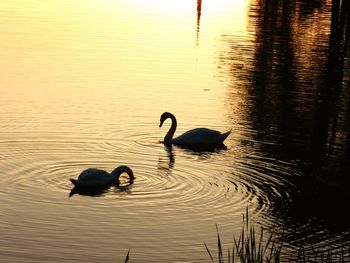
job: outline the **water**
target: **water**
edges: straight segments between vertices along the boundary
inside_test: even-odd
[[[349,184],[348,174],[349,140],[349,24],[341,11],[335,12],[330,2],[294,3],[264,5],[258,1],[126,1],[17,1],[1,1],[0,8],[0,56],[1,60],[0,101],[0,197],[0,248],[1,262],[122,262],[130,248],[132,262],[209,262],[203,243],[215,248],[217,223],[225,245],[241,232],[242,216],[248,208],[251,221],[271,231],[285,231],[285,251],[292,253],[301,245],[307,249],[336,249],[349,242],[349,217],[346,213]],[[227,149],[203,152],[192,151],[175,147],[169,149],[160,143],[171,123],[167,122],[159,129],[159,117],[165,110],[176,114],[178,124],[177,135],[191,128],[204,126],[222,131],[232,129],[232,133],[225,142]],[[136,177],[134,185],[122,189],[112,188],[98,196],[69,195],[72,185],[68,178],[76,178],[85,168],[96,167],[110,171],[123,163],[133,168]]]

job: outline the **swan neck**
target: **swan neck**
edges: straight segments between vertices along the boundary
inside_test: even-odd
[[[112,177],[113,175],[114,182],[115,180],[118,185],[120,176],[123,172],[127,173],[130,179],[130,183],[133,183],[134,179],[134,176],[132,170],[127,166],[123,166],[125,165],[118,167],[111,172]]]
[[[170,128],[166,135],[165,135],[164,139],[164,143],[167,144],[171,144],[173,139],[173,137],[177,127],[177,121],[174,115],[170,114],[168,118],[170,118],[172,123]]]

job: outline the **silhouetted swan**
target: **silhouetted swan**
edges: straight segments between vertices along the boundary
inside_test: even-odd
[[[231,131],[231,130],[227,132],[223,133],[211,129],[205,128],[197,128],[190,130],[179,136],[173,139],[173,137],[177,127],[177,123],[176,119],[174,115],[168,112],[164,112],[160,118],[160,123],[159,127],[161,127],[166,119],[170,118],[172,122],[171,126],[164,138],[164,144],[169,145],[173,144],[183,146],[210,146],[223,144],[223,141],[227,138]]]
[[[78,179],[74,179],[70,178],[70,180],[76,187],[87,188],[105,188],[115,184],[119,185],[119,179],[120,175],[124,172],[128,174],[130,180],[130,184],[132,184],[134,180],[134,176],[132,170],[128,166],[122,165],[115,169],[110,173],[100,169],[92,168],[85,170],[79,175]]]

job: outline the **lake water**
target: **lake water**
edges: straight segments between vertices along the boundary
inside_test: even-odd
[[[349,15],[340,6],[338,11],[329,1],[274,1],[196,0],[151,0],[147,1],[77,0],[72,1],[2,0],[0,4],[0,169],[0,262],[122,262],[130,248],[130,262],[210,262],[203,243],[215,249],[217,223],[224,246],[231,244],[233,235],[238,236],[242,228],[242,217],[248,207],[250,220],[270,232],[283,233],[285,254],[293,254],[300,245],[309,251],[316,247],[319,251],[336,250],[349,243],[350,225],[349,209],[350,97]],[[159,116],[166,111],[174,113],[178,122],[177,134],[202,126],[224,131],[232,129],[232,133],[225,142],[227,149],[211,151],[193,151],[174,147],[170,150],[160,143],[171,124],[169,120],[159,129]],[[133,168],[136,179],[132,186],[120,189],[113,187],[98,196],[76,195],[69,197],[72,186],[68,178],[76,178],[83,169],[94,167],[111,171],[123,163]]]

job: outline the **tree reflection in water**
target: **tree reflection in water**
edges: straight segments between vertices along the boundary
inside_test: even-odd
[[[271,143],[262,143],[260,149],[264,156],[272,157],[277,160],[297,162],[301,176],[295,176],[289,179],[296,188],[290,189],[291,207],[279,207],[278,202],[267,211],[274,217],[279,216],[285,227],[292,229],[307,225],[311,226],[303,231],[291,231],[285,236],[290,242],[303,241],[303,237],[308,236],[304,231],[319,231],[320,224],[332,233],[343,233],[344,240],[349,240],[350,217],[347,212],[348,202],[350,195],[350,68],[350,1],[282,1],[272,0],[260,1],[256,0],[251,3],[248,23],[249,29],[254,35],[253,47],[249,49],[253,54],[252,61],[242,61],[245,67],[236,68],[237,61],[232,62],[230,70],[232,76],[246,91],[244,117],[256,132],[252,140],[260,142],[266,141]],[[239,58],[241,50],[232,50],[231,57]],[[309,220],[315,220],[314,224],[309,224]],[[233,49],[237,47],[232,39]],[[229,101],[234,99],[229,97]]]

